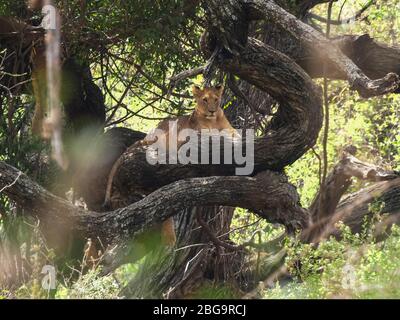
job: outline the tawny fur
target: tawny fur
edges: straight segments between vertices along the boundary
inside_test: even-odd
[[[202,89],[194,85],[192,89],[194,98],[196,102],[196,107],[192,114],[173,118],[168,118],[161,121],[158,125],[156,129],[164,130],[166,142],[168,142],[169,132],[169,124],[171,121],[176,122],[177,130],[177,134],[184,129],[190,129],[199,131],[203,129],[210,129],[227,130],[231,131],[233,136],[237,135],[236,131],[231,125],[225,116],[220,104],[223,91],[223,86],[207,87]],[[175,245],[176,237],[174,227],[173,218],[170,218],[162,223],[162,238],[164,243],[171,246]],[[111,202],[113,178],[121,162],[122,156],[114,165],[109,175],[106,192],[105,204],[110,204]],[[138,142],[140,143],[149,145],[155,142],[150,132],[143,141]]]

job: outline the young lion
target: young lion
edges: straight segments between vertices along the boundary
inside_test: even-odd
[[[222,130],[226,129],[232,132],[233,137],[238,135],[236,131],[230,124],[220,106],[221,102],[221,98],[223,91],[223,86],[219,85],[214,87],[206,87],[202,89],[197,86],[193,86],[192,89],[193,95],[196,102],[196,107],[192,114],[172,118],[168,118],[160,122],[156,129],[160,129],[164,131],[165,135],[164,137],[168,142],[169,130],[169,125],[170,121],[174,122],[177,127],[177,133],[185,129],[191,129],[199,131],[203,129],[215,129]],[[162,223],[162,239],[165,244],[172,246],[175,244],[176,240],[173,218],[170,218]],[[106,193],[106,203],[110,202],[112,190],[112,180],[119,166],[119,161],[117,161],[110,172]],[[154,138],[150,132],[142,142],[139,142],[143,144],[150,144],[154,143]]]
[[[219,85],[214,87],[206,87],[203,89],[197,86],[193,86],[192,89],[193,95],[196,102],[196,107],[192,114],[173,118],[167,118],[160,122],[157,128],[166,132],[166,136],[168,136],[169,124],[170,121],[176,122],[177,126],[177,133],[185,129],[191,129],[200,131],[202,129],[215,129],[222,130],[227,129],[231,131],[233,135],[236,135],[236,131],[230,124],[220,106],[222,93],[223,93],[223,87]]]

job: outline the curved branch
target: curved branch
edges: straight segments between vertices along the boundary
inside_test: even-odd
[[[331,216],[323,218],[302,233],[302,240],[308,242],[317,243],[322,240],[334,236],[340,239],[341,233],[336,223],[341,221],[350,228],[353,233],[359,233],[363,231],[363,226],[373,218],[375,214],[385,214],[390,215],[386,218],[384,217],[382,222],[375,226],[375,236],[377,239],[385,237],[390,226],[400,222],[400,177],[391,181],[380,182],[353,194],[343,200]],[[376,204],[381,205],[377,213],[370,206]]]
[[[254,174],[267,169],[276,170],[281,170],[286,166],[294,162],[314,145],[322,124],[322,104],[319,90],[308,75],[294,62],[283,54],[257,40],[250,38],[246,46],[239,56],[225,59],[221,68],[236,75],[266,92],[280,102],[281,106],[271,122],[264,137],[256,138],[254,142]],[[146,152],[150,147],[141,145],[133,145],[121,157],[113,179],[113,193],[117,193],[121,199],[127,199],[128,205],[133,193],[144,190],[148,193],[159,187],[178,180],[186,178],[216,175],[222,176],[235,174],[235,169],[239,166],[235,163],[216,166],[211,165],[149,164],[146,159]],[[223,155],[225,150],[225,144],[220,145],[219,154]],[[213,150],[209,146],[208,150]]]
[[[308,222],[308,214],[299,204],[299,198],[294,186],[288,183],[286,178],[281,174],[268,171],[261,173],[255,177],[220,177],[198,178],[179,181],[159,189],[140,201],[123,208],[108,212],[100,213],[81,209],[45,190],[15,168],[0,161],[0,189],[3,189],[3,193],[31,214],[36,216],[54,229],[68,229],[80,236],[94,238],[99,237],[110,243],[128,240],[159,224],[163,221],[185,208],[193,206],[223,205],[247,208],[269,221],[285,225],[289,231],[305,227]]]
[[[317,195],[310,207],[311,216],[313,217],[313,221],[316,222],[322,219],[333,215],[341,198],[351,185],[353,177],[363,181],[367,181],[376,182],[392,180],[398,177],[398,174],[392,171],[388,171],[371,164],[360,161],[350,153],[344,151],[342,158],[329,175],[324,186]]]
[[[364,223],[364,218],[373,215],[369,207],[376,200],[386,202],[384,210],[380,213],[387,212],[393,215],[388,223],[389,225],[398,222],[394,216],[399,210],[399,200],[398,186],[400,181],[398,172],[385,170],[372,164],[366,163],[359,160],[352,155],[356,152],[356,148],[352,146],[348,146],[343,153],[341,160],[337,163],[328,177],[324,185],[319,191],[309,209],[313,223],[308,230],[304,230],[302,236],[305,241],[312,242],[317,242],[332,235],[338,236],[340,233],[334,224],[339,221],[343,221],[346,225],[350,226],[353,232],[360,232]],[[353,177],[362,181],[379,182],[368,188],[363,189],[341,201],[342,196],[345,194],[351,185]]]
[[[202,37],[203,47],[207,44],[211,44],[211,50],[216,55],[212,58],[218,63],[218,67],[235,75],[269,94],[280,103],[280,107],[267,129],[266,136],[254,140],[254,174],[267,169],[276,170],[281,170],[295,161],[314,145],[322,125],[322,111],[321,92],[304,70],[288,57],[271,47],[253,38],[248,38],[248,27],[247,14],[241,1],[227,1],[214,0],[203,2],[206,11],[209,28],[208,32]],[[123,154],[113,171],[113,194],[124,201],[124,206],[135,200],[134,192],[146,194],[163,185],[185,178],[217,175],[221,176],[234,175],[237,164],[219,166],[168,164],[162,164],[150,165],[146,160],[146,153],[149,147],[141,145],[134,145]],[[225,145],[220,145],[219,154],[225,154]],[[215,50],[212,45],[217,40],[219,50]],[[128,174],[133,171],[136,175]],[[202,155],[204,150],[199,150]]]
[[[356,90],[364,97],[369,97],[393,92],[399,88],[399,76],[393,73],[390,73],[380,79],[372,80],[365,75],[357,65],[340,51],[340,49],[316,30],[310,26],[302,22],[292,15],[277,5],[271,0],[253,0],[245,2],[245,6],[250,18],[255,20],[266,19],[271,23],[278,25],[298,39],[304,44],[311,47],[315,50],[319,52],[322,58],[329,61],[332,65],[344,75],[351,85],[352,89]]]

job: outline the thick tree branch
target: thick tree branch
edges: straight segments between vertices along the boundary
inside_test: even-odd
[[[248,177],[220,177],[198,178],[179,181],[155,191],[142,200],[123,208],[108,212],[100,213],[85,211],[60,198],[53,195],[38,185],[16,169],[0,161],[0,189],[4,188],[3,193],[20,206],[25,209],[27,214],[33,214],[53,228],[67,228],[81,236],[94,238],[99,237],[110,243],[123,239],[127,240],[144,231],[159,224],[163,221],[185,208],[198,205],[223,205],[247,208],[269,221],[283,224],[291,231],[300,228],[304,228],[308,222],[308,213],[300,207],[298,195],[295,189],[282,174],[266,171],[252,178]]]
[[[371,222],[371,219],[377,214],[384,214],[388,215],[383,221],[375,226],[375,235],[377,239],[385,237],[388,233],[391,225],[400,223],[400,177],[391,181],[380,182],[350,195],[341,202],[333,214],[320,220],[302,233],[302,241],[316,243],[331,236],[340,238],[341,232],[336,224],[337,222],[341,221],[350,228],[353,233],[360,233],[367,222]],[[373,209],[374,204],[378,205],[378,210]]]
[[[389,46],[385,44],[377,42],[367,34],[362,35],[349,35],[339,36],[331,40],[333,44],[339,47],[342,52],[350,59],[371,79],[379,79],[383,78],[389,73],[395,73],[400,76],[400,48],[396,46]],[[334,79],[347,80],[346,74],[330,61],[326,61],[323,55],[317,49],[301,46],[301,41],[292,37],[290,39],[280,36],[275,44],[281,50],[287,54],[297,62],[311,77],[315,78],[322,77],[324,73],[322,66],[326,63],[326,74],[328,78]],[[290,41],[292,44],[291,48],[296,48],[296,49],[286,53],[285,41]],[[269,39],[275,38],[278,34],[274,32],[268,34]],[[400,93],[400,87],[393,92]]]
[[[350,58],[366,75],[372,79],[378,79],[383,77],[390,72],[400,75],[400,47],[396,46],[389,46],[385,44],[377,42],[367,34],[362,35],[347,35],[338,37],[332,40],[341,50],[344,54]]]
[[[388,203],[384,212],[397,213],[396,202],[399,195],[396,196],[396,190],[399,179],[399,174],[393,171],[389,171],[368,163],[362,162],[352,155],[357,151],[353,146],[349,146],[343,153],[342,158],[335,166],[326,180],[324,187],[319,191],[309,209],[313,222],[310,228],[304,231],[302,236],[305,241],[312,242],[317,242],[332,235],[338,235],[339,233],[335,226],[336,222],[341,221],[350,226],[354,232],[360,232],[364,222],[364,217],[373,214],[368,207],[375,199],[388,198],[387,194],[395,195]],[[383,183],[378,183],[351,196],[340,202],[341,198],[347,191],[351,185],[353,177],[363,181],[377,182],[394,180],[393,182]]]
[[[282,104],[270,124],[264,137],[256,138],[254,142],[254,174],[266,169],[279,170],[295,161],[314,145],[322,124],[322,105],[320,95],[320,91],[309,77],[299,66],[286,56],[257,40],[250,39],[239,57],[226,58],[221,68],[235,74],[269,94]],[[113,179],[115,192],[122,199],[126,199],[128,204],[133,194],[142,191],[150,192],[163,185],[185,178],[215,175],[235,175],[236,163],[218,166],[208,165],[157,164],[152,166],[146,159],[146,152],[149,147],[141,145],[133,145],[121,157]],[[225,149],[225,144],[220,144],[219,153],[223,156]]]
[[[245,3],[250,18],[258,20],[261,19],[266,19],[271,23],[278,25],[287,32],[291,33],[296,38],[301,39],[302,43],[308,46],[313,47],[315,51],[320,52],[321,57],[333,64],[335,68],[345,75],[350,84],[353,89],[358,91],[362,97],[369,97],[383,94],[393,92],[399,87],[399,76],[393,73],[389,73],[380,79],[372,80],[365,75],[360,68],[341,52],[339,48],[312,27],[302,22],[270,0],[252,0]]]
[[[325,185],[318,194],[310,207],[310,212],[314,223],[333,216],[341,198],[345,194],[352,182],[352,177],[365,181],[377,182],[395,179],[399,176],[392,171],[387,171],[374,165],[360,161],[348,152],[344,152],[342,158],[329,175],[326,181]]]

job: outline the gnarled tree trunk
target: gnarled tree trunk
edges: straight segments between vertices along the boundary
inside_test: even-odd
[[[284,1],[277,2],[295,14],[297,18],[270,0],[206,0],[201,2],[206,13],[207,29],[202,38],[202,51],[208,59],[204,75],[211,77],[216,69],[229,74],[231,92],[245,102],[240,112],[249,112],[248,108],[270,113],[270,98],[280,104],[264,131],[264,135],[255,139],[254,170],[249,176],[234,176],[238,164],[216,166],[208,165],[150,165],[146,160],[147,146],[132,143],[144,137],[141,133],[115,129],[101,137],[97,154],[99,159],[106,149],[109,156],[90,167],[74,168],[80,180],[77,190],[85,199],[90,210],[78,208],[48,192],[10,166],[0,162],[0,189],[13,201],[30,210],[47,228],[58,231],[59,235],[70,234],[82,238],[100,238],[108,247],[102,261],[106,274],[122,264],[136,261],[148,253],[143,269],[121,294],[128,297],[183,297],[195,294],[196,289],[210,281],[218,283],[228,281],[236,292],[249,289],[255,278],[253,273],[243,269],[247,248],[230,243],[229,236],[232,208],[219,208],[225,206],[246,208],[270,222],[283,224],[289,232],[301,230],[304,241],[319,239],[322,233],[335,234],[333,217],[343,217],[356,231],[372,198],[362,196],[356,206],[349,207],[345,201],[336,209],[342,195],[347,189],[352,176],[363,177],[362,171],[379,173],[379,171],[349,157],[330,176],[315,203],[309,210],[301,207],[296,189],[287,180],[283,169],[297,160],[315,144],[322,125],[322,105],[321,92],[311,78],[324,75],[322,66],[326,63],[329,77],[347,80],[364,98],[399,91],[399,68],[398,49],[381,45],[366,36],[343,37],[331,40],[300,20],[314,5],[328,1],[297,1],[295,8]],[[159,248],[159,239],[148,232],[159,227],[160,223],[171,216],[175,217],[179,247],[169,251]],[[102,205],[108,173],[112,165],[122,152],[113,181],[112,191],[125,205],[113,211],[106,211]],[[397,214],[397,179],[375,186],[389,202],[394,201],[389,207]],[[250,33],[250,25],[261,21],[268,22],[263,41]],[[280,252],[275,256],[273,268],[268,263],[262,267],[266,276],[282,262],[284,253]],[[311,218],[318,222],[310,231]],[[359,59],[367,49],[370,53],[363,59]],[[235,84],[234,76],[239,77],[242,83]],[[391,222],[396,224],[398,215],[393,215]],[[383,66],[375,67],[382,56]],[[385,172],[385,178],[395,178]],[[344,211],[349,213],[345,215],[337,214]],[[249,91],[253,97],[246,98]],[[224,154],[224,145],[219,152]],[[141,199],[142,193],[149,194]]]

